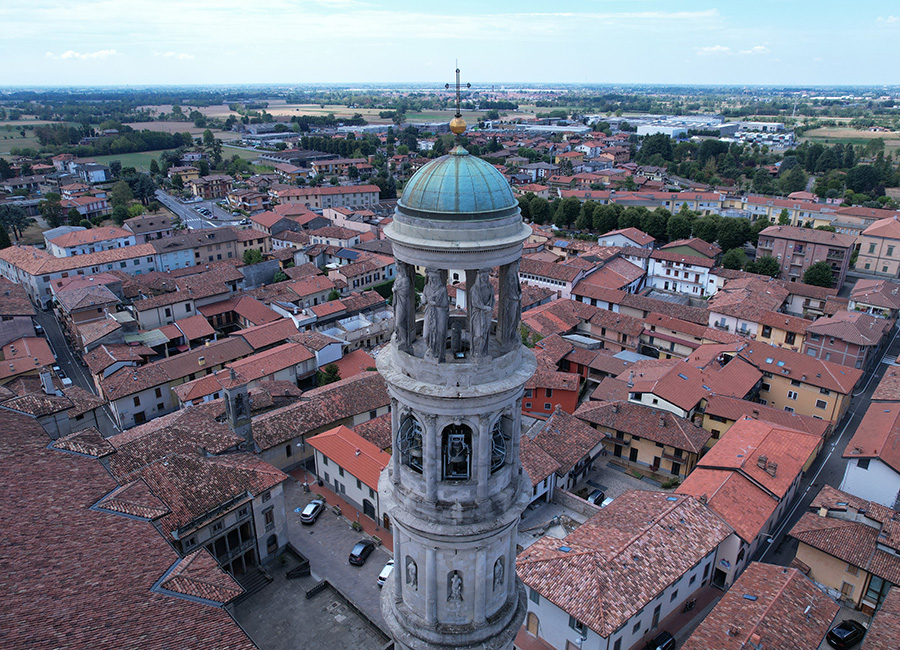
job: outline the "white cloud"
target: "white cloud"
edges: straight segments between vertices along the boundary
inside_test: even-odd
[[[47,51],[44,58],[57,59],[73,59],[80,60],[105,59],[118,54],[115,49],[105,49],[92,52],[86,52],[82,53],[71,50],[68,50],[59,55],[55,55],[54,53]]]
[[[740,51],[740,54],[746,55],[765,54],[770,53],[770,51],[766,46],[762,45],[758,45],[749,49]]]
[[[171,58],[176,58],[181,60],[185,60],[194,59],[194,55],[187,53],[181,52],[167,51],[165,52],[154,52],[154,57]]]
[[[891,24],[900,21],[900,17],[892,15],[888,15],[890,16],[884,17],[879,16],[876,21],[879,23]]]
[[[697,48],[697,54],[705,56],[716,55],[729,55],[732,53],[730,47],[719,45],[711,46]]]

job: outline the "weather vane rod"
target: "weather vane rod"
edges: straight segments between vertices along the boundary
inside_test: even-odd
[[[457,65],[455,72],[456,76],[456,112],[454,120],[451,121],[450,130],[459,137],[465,130],[466,125],[461,115],[461,89],[462,85],[460,81],[460,70]],[[471,87],[471,83],[466,83],[465,85],[466,89]],[[450,89],[450,83],[445,84],[445,89]]]

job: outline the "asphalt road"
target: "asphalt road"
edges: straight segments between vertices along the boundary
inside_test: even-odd
[[[801,481],[795,503],[785,519],[774,535],[771,543],[764,546],[757,554],[756,560],[786,566],[790,564],[796,553],[797,541],[788,537],[788,533],[807,510],[808,506],[824,484],[839,488],[844,474],[846,462],[842,455],[849,441],[855,433],[870,404],[871,396],[888,366],[881,361],[886,357],[893,359],[897,358],[900,348],[899,330],[895,330],[890,343],[882,352],[878,360],[864,376],[856,390],[852,399],[850,408],[842,421],[836,428],[829,443],[825,446],[817,459]]]
[[[81,360],[78,354],[70,346],[63,333],[62,328],[52,310],[46,310],[36,309],[35,320],[40,324],[56,358],[56,363],[76,385],[92,393],[97,394],[96,388],[93,384],[88,370]],[[99,427],[104,436],[108,436],[119,432],[106,406],[98,411]]]
[[[229,212],[220,207],[215,200],[202,201],[193,203],[185,203],[162,190],[156,190],[156,197],[164,206],[180,217],[186,227],[190,229],[216,228],[226,225],[236,225],[243,217],[235,217]],[[202,207],[208,208],[216,218],[212,219],[202,216],[196,209]]]

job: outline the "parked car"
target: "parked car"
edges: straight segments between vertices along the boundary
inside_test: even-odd
[[[304,524],[314,524],[321,513],[324,509],[325,505],[324,501],[318,499],[310,502],[303,510],[300,515],[300,521]]]
[[[852,647],[859,643],[865,635],[866,629],[862,624],[857,621],[850,619],[843,621],[829,631],[826,636],[828,644],[841,650]]]
[[[393,569],[394,564],[394,560],[392,559],[387,562],[378,576],[376,580],[376,584],[382,588],[386,581],[391,574]]]
[[[64,387],[72,386],[73,382],[62,369],[57,366],[53,366],[55,371]]]
[[[603,502],[605,498],[605,493],[599,489],[594,489],[587,498],[587,500],[589,503],[597,505]]]
[[[44,332],[44,331],[41,325],[37,323],[34,323],[34,329],[37,335],[39,336],[43,336]]]
[[[373,540],[364,539],[356,543],[349,556],[349,563],[358,566],[362,566],[375,547]]]
[[[669,633],[665,631],[662,631],[645,646],[646,650],[674,650],[676,646],[675,638]]]
[[[242,225],[250,225],[251,223],[250,219],[248,218],[244,218],[239,222],[241,226]]]

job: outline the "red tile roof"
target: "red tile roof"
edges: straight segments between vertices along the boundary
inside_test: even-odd
[[[389,451],[392,446],[392,420],[390,412],[381,416],[368,420],[353,427],[354,432],[383,451]]]
[[[863,642],[858,650],[896,650],[898,646],[897,640],[900,639],[900,587],[893,586],[879,608],[870,624]]]
[[[22,337],[7,344],[0,348],[0,355],[2,359],[0,363],[0,381],[4,381],[24,373],[35,372],[46,366],[52,366],[56,361],[55,356],[51,350],[46,339],[42,337]]]
[[[588,423],[656,442],[692,453],[699,454],[710,437],[710,432],[694,424],[689,420],[677,416],[669,412],[637,404],[625,402],[588,402],[581,405],[575,412],[575,416]]]
[[[344,425],[335,428],[307,439],[308,443],[336,464],[374,490],[378,490],[378,482],[381,472],[389,463],[391,456]]]
[[[753,562],[731,587],[685,643],[682,650],[740,650],[754,646],[768,650],[797,650],[801,648],[817,648],[822,642],[840,608],[833,600],[823,593],[813,582],[796,569]]]
[[[367,353],[361,349],[357,349],[345,355],[334,364],[338,366],[340,378],[345,379],[361,373],[375,367],[375,360]]]
[[[548,419],[535,425],[537,429],[528,431],[529,438],[557,462],[559,466],[557,472],[561,477],[573,469],[576,464],[599,447],[607,434],[598,431],[579,419],[558,408]]]
[[[900,474],[900,402],[878,402],[871,403],[857,429],[842,454],[842,458],[877,458]]]

